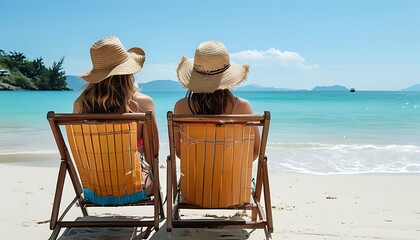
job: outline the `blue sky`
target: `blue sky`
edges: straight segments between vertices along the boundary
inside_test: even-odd
[[[111,35],[118,36],[127,49],[134,46],[142,47],[148,56],[144,68],[137,76],[138,83],[159,79],[176,79],[176,67],[182,55],[192,58],[199,43],[213,39],[223,42],[231,54],[231,60],[241,63],[248,63],[251,67],[249,77],[246,83],[283,88],[310,89],[318,85],[324,86],[337,84],[362,90],[398,90],[420,83],[420,1],[411,0],[319,0],[261,1],[239,0],[192,1],[84,0],[61,1],[53,0],[26,1],[20,0],[5,0],[0,2],[0,50],[23,52],[30,60],[42,56],[47,66],[65,56],[65,74],[77,75],[91,69],[89,48],[98,39]]]

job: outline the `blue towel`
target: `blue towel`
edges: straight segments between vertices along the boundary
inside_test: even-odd
[[[86,200],[95,204],[102,205],[102,206],[109,205],[121,205],[139,202],[148,199],[145,189],[136,193],[120,196],[118,197],[110,195],[106,196],[101,196],[96,194],[91,190],[83,187],[84,197]]]

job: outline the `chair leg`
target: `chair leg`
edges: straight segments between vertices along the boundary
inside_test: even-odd
[[[272,230],[271,233],[267,226],[265,226],[264,231],[266,238],[266,239],[270,239],[273,237],[271,236]]]
[[[77,199],[77,200],[75,204],[75,205],[79,207],[82,213],[83,217],[85,217],[89,216],[87,209],[84,202],[84,199]]]
[[[255,198],[257,203],[260,203],[261,193],[263,183],[262,179],[263,175],[263,165],[262,163],[263,159],[260,159],[258,160],[257,169],[256,184],[255,189],[253,194],[254,196],[254,200]],[[252,212],[251,219],[254,221],[256,221],[257,217],[257,208],[254,208]]]
[[[52,233],[49,239],[50,240],[56,240],[60,232],[61,228],[58,224],[57,224]]]
[[[59,167],[59,173],[58,175],[56,187],[54,199],[53,206],[50,223],[50,229],[52,230],[56,228],[57,227],[57,223],[61,202],[62,196],[66,174],[66,163],[62,160]]]
[[[264,198],[266,211],[266,215],[267,225],[269,233],[272,233],[273,231],[272,209],[271,200],[270,188],[269,183],[268,172],[267,161],[267,157],[264,158],[263,167],[263,176],[264,194]]]
[[[148,239],[148,238],[150,235],[152,231],[152,227],[146,227],[145,231],[141,231],[143,232],[136,238],[131,238],[134,239],[138,239],[140,237],[142,239]]]
[[[165,215],[163,205],[163,194],[160,190],[159,198],[160,196],[159,202],[160,200],[160,215],[161,219],[165,219]]]
[[[179,220],[180,218],[180,210],[178,206],[180,205],[176,204],[174,207],[173,214],[174,219]]]
[[[172,232],[172,223],[173,217],[172,212],[173,196],[172,190],[173,192],[172,183],[172,170],[171,159],[169,155],[167,158],[167,203],[167,222],[166,220],[167,228],[167,232],[170,233]]]
[[[153,179],[152,177],[153,185],[153,191],[154,211],[154,229],[157,231],[159,227],[159,214],[161,202],[160,199],[160,189],[158,167],[158,162],[157,164],[158,159],[153,159],[153,162],[151,167],[152,169],[152,173]]]
[[[87,209],[84,205],[81,210],[84,217],[89,216],[88,211],[87,213]]]

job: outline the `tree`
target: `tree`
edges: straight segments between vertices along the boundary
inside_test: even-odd
[[[41,57],[27,63],[26,65],[26,69],[24,73],[27,77],[31,78],[35,85],[39,86],[40,84],[41,86],[42,78],[47,78],[48,80],[48,70],[44,65],[42,57]],[[47,83],[46,86],[48,85]]]
[[[59,62],[54,62],[51,68],[49,68],[49,85],[50,89],[57,90],[67,89],[66,88],[67,84],[66,79],[65,72],[62,68],[62,66],[64,62],[64,58],[65,57],[61,58]]]
[[[14,51],[12,52],[8,52],[10,53],[9,57],[14,61],[18,63],[24,63],[26,60],[26,56],[22,53]]]

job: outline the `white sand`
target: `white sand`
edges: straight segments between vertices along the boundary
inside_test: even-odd
[[[273,239],[420,239],[420,175],[341,175],[321,176],[301,174],[270,174],[270,179],[274,219],[274,230]],[[31,156],[9,156],[0,156],[0,178],[2,198],[0,206],[0,225],[1,239],[48,239],[51,233],[47,222],[50,217],[58,170],[58,156],[32,156],[38,158],[57,159],[53,161],[49,160],[41,161],[12,163],[16,158],[25,159]],[[203,239],[203,237],[226,236],[217,239],[246,239],[244,231],[216,230],[210,230],[176,229],[174,233],[173,239]],[[167,239],[165,224],[158,233],[153,232],[150,239]],[[248,239],[265,239],[263,230],[256,230],[251,233]],[[74,192],[69,186],[65,191],[64,199],[69,200]],[[161,182],[165,190],[165,169],[161,170]],[[74,217],[80,212],[76,209]]]

